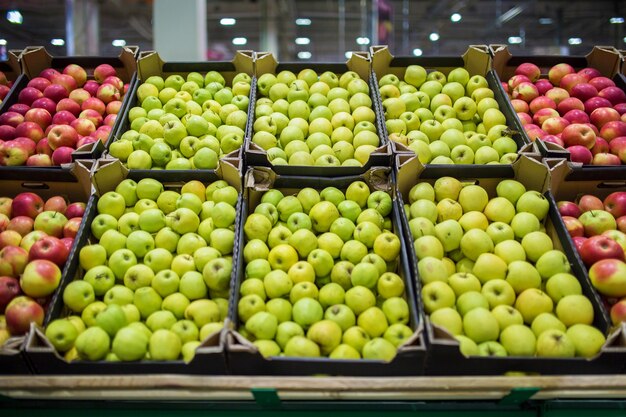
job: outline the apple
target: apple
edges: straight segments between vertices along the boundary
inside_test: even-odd
[[[6,307],[10,301],[21,294],[22,292],[17,278],[4,276],[0,278],[0,312],[4,313]]]
[[[616,259],[603,259],[593,264],[589,270],[589,276],[592,283],[597,290],[603,295],[611,297],[624,297],[626,293],[623,289],[623,281],[626,276],[626,263]]]
[[[31,298],[26,296],[17,296],[6,306],[5,313],[6,325],[11,335],[21,335],[29,331],[31,323],[37,323],[40,327],[43,323],[44,315],[44,310],[41,305],[36,302]]]
[[[59,267],[63,267],[69,255],[69,251],[60,239],[53,236],[46,236],[33,244],[29,251],[29,260],[44,259],[52,262]]]

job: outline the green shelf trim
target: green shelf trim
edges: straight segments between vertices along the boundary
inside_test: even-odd
[[[534,387],[521,387],[517,388],[513,388],[509,394],[505,396],[500,400],[499,404],[503,406],[518,405],[522,404],[527,401],[535,394],[540,391],[540,388]]]
[[[279,397],[275,388],[253,388],[250,390],[257,404],[262,407],[269,407],[276,408],[281,406],[281,401]]]

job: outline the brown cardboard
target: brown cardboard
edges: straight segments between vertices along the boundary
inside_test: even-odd
[[[218,64],[218,62],[209,62],[197,63],[201,68],[195,69],[193,64],[189,63],[168,63],[164,61],[156,51],[142,51],[139,55],[137,62],[138,73],[138,77],[141,82],[151,76],[167,76],[175,73],[182,75],[186,75],[190,72],[195,71],[208,71],[212,65]],[[233,78],[237,73],[244,72],[251,76],[254,74],[254,53],[251,51],[243,50],[237,52],[231,62],[219,62],[219,64],[232,64],[232,69],[224,71],[220,70],[220,73],[224,76],[226,83],[231,83]],[[169,69],[168,66],[185,66],[188,68],[180,71]]]
[[[550,168],[551,179],[550,186],[551,191],[557,201],[564,200],[576,201],[577,198],[585,194],[592,194],[603,199],[611,193],[617,191],[626,191],[626,177],[617,175],[612,177],[612,179],[600,179],[589,176],[584,176],[576,175],[576,166],[564,160],[552,159],[547,159],[546,163]]]
[[[355,71],[361,78],[365,80],[369,79],[370,71],[370,54],[362,51],[356,51],[351,54],[351,56],[345,63],[349,71]],[[264,52],[257,52],[255,55],[255,75],[258,77],[266,73],[275,73],[279,63],[272,53]],[[314,67],[315,63],[310,65]]]

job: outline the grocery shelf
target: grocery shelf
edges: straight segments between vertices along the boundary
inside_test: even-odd
[[[596,376],[516,376],[363,378],[347,377],[274,377],[221,376],[217,377],[167,375],[94,376],[13,376],[0,379],[0,407],[4,416],[27,416],[39,414],[44,409],[49,416],[108,415],[114,410],[118,415],[185,416],[206,415],[247,415],[254,411],[255,416],[286,415],[311,415],[332,409],[333,415],[354,416],[389,415],[448,415],[541,415],[545,416],[622,415],[626,413],[626,375]]]

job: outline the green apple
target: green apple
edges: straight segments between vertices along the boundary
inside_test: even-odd
[[[512,305],[515,300],[515,292],[512,286],[507,281],[500,279],[493,279],[485,282],[481,290],[482,293],[488,301],[490,309],[492,309],[499,305]]]
[[[468,291],[461,294],[458,298],[456,302],[456,307],[460,314],[464,316],[470,311],[476,308],[482,308],[487,309],[489,308],[489,304],[485,296],[481,293],[477,291]]]
[[[445,307],[437,310],[431,313],[429,317],[431,323],[434,325],[442,328],[452,335],[461,335],[463,332],[463,326],[462,319],[460,315],[455,309],[449,307]]]
[[[134,295],[133,290],[122,285],[116,285],[105,293],[103,300],[107,305],[116,304],[121,306],[132,303]]]
[[[565,326],[569,327],[575,324],[581,324],[592,325],[594,318],[593,306],[586,296],[578,294],[572,294],[565,296],[558,301],[555,310],[557,316]]]
[[[532,321],[531,328],[537,338],[542,333],[547,330],[551,329],[555,329],[564,332],[566,331],[566,327],[554,314],[550,313],[541,313]]]
[[[536,349],[536,355],[540,357],[565,357],[563,358],[574,357],[576,354],[576,347],[573,341],[565,332],[555,329],[547,329],[540,334],[537,338]]]
[[[61,352],[65,352],[71,349],[74,345],[79,333],[77,329],[72,322],[66,319],[55,319],[46,326],[45,334],[47,338],[57,351]]]
[[[363,358],[365,359],[382,360],[387,362],[393,360],[396,354],[396,347],[392,343],[385,339],[381,337],[376,337],[369,341],[363,346],[362,353]]]
[[[506,278],[507,281],[515,291],[516,294],[519,294],[525,290],[531,288],[541,289],[542,280],[539,273],[532,264],[522,260],[516,260],[509,263]]]
[[[454,292],[447,283],[440,281],[435,281],[425,284],[422,288],[422,300],[426,312],[430,313],[444,307],[452,307],[455,305],[456,297]]]
[[[570,295],[582,295],[582,289],[580,283],[576,277],[569,273],[557,273],[548,279],[545,284],[545,290],[552,300],[557,303],[564,297]]]
[[[503,197],[495,197],[490,200],[487,204],[483,212],[491,222],[502,222],[508,224],[510,223],[516,213],[516,210],[513,204],[507,199]]]
[[[463,318],[463,328],[465,335],[477,343],[480,343],[488,341],[497,341],[500,331],[498,322],[491,312],[484,308],[479,307],[471,310],[466,313]]]
[[[499,222],[497,221],[490,224],[485,231],[494,244],[498,244],[505,241],[514,239],[514,233],[512,228],[508,224],[504,222]],[[523,249],[526,250],[526,248]]]
[[[110,345],[110,337],[104,330],[99,327],[90,327],[76,337],[74,345],[76,349],[79,358],[92,361],[101,360],[109,353]]]
[[[589,325],[583,324],[575,324],[568,328],[566,333],[567,337],[571,340],[575,347],[576,355],[587,358],[591,358],[598,354],[607,340],[601,331]]]
[[[526,324],[532,324],[533,320],[541,313],[550,313],[553,309],[553,301],[548,295],[539,289],[532,288],[526,290],[519,294],[515,302],[515,308],[520,311]]]
[[[542,254],[536,262],[535,267],[543,279],[547,279],[559,273],[570,273],[571,267],[568,258],[562,251],[552,249]]]
[[[518,241],[514,240],[505,240],[496,244],[494,248],[494,254],[498,256],[504,260],[509,266],[512,262],[519,261],[526,261],[526,254],[522,245]]]
[[[456,296],[458,297],[462,294],[469,291],[481,291],[481,284],[477,277],[471,273],[459,272],[448,277],[447,281],[449,285],[453,290]]]
[[[418,272],[422,283],[426,284],[437,281],[442,282],[446,282],[449,275],[448,271],[445,265],[441,259],[430,256],[422,257],[418,262]]]
[[[497,306],[492,309],[492,313],[498,322],[499,324],[499,328],[502,330],[513,324],[519,325],[523,325],[523,318],[520,312],[513,307],[509,305],[502,304]]]

